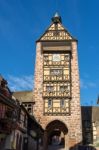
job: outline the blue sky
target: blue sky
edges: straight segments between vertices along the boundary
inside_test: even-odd
[[[33,88],[34,64],[35,66],[35,46],[36,46],[35,42],[42,34],[49,25],[51,21],[51,18],[58,9],[63,21],[63,24],[69,31],[74,36],[78,39],[78,49],[79,65],[80,71],[81,93],[81,104],[85,105],[96,104],[97,97],[99,93],[99,15],[99,1],[97,0],[40,0],[0,0],[0,73],[8,80],[10,88],[15,91],[16,90],[29,90]]]

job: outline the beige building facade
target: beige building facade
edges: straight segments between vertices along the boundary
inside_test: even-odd
[[[56,13],[54,17],[52,18],[52,22],[50,26],[36,43],[36,60],[35,65],[34,96],[33,96],[35,101],[34,110],[34,114],[37,119],[45,131],[44,136],[44,148],[45,150],[51,145],[63,145],[63,147],[67,150],[74,147],[82,143],[82,135],[81,118],[80,95],[79,69],[78,64],[77,44],[77,40],[64,28],[62,24],[61,17]]]

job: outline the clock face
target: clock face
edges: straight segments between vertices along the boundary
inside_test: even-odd
[[[60,54],[53,54],[53,61],[60,61]]]

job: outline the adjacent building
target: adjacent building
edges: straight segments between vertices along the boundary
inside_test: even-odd
[[[99,112],[99,106],[83,106],[81,107],[82,113],[82,129],[83,133],[82,131],[83,135],[83,145],[93,145],[95,147],[99,147],[99,114],[98,116]]]
[[[10,90],[7,85],[7,81],[2,77],[0,75],[0,150],[32,150],[34,147],[34,150],[39,150],[42,146],[42,144],[37,141],[42,140],[43,133],[43,129],[42,128],[33,116],[33,113],[31,117],[31,114],[30,109],[25,109],[24,105],[17,100],[13,95],[12,97],[12,93]]]

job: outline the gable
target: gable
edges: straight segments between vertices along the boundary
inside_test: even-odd
[[[51,25],[47,30],[41,37],[39,40],[42,41],[51,41],[66,40],[73,40],[74,39],[66,29],[65,29],[61,23],[56,23],[58,24],[52,23]]]

